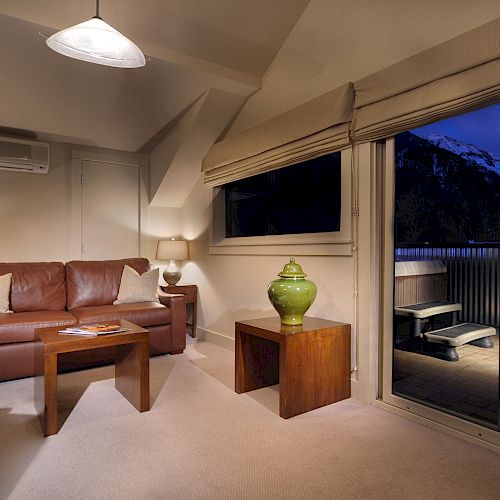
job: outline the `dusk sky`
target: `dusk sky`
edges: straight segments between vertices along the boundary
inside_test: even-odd
[[[489,152],[500,153],[500,104],[492,106],[433,123],[413,130],[418,135],[427,135],[433,133],[444,135],[458,140],[467,144],[472,144]]]

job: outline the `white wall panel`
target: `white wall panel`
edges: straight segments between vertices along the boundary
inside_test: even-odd
[[[125,165],[86,160],[82,162],[82,173],[83,177],[82,192],[82,259],[87,260],[116,259],[131,257],[136,257],[140,256],[139,207],[139,174],[137,166]]]

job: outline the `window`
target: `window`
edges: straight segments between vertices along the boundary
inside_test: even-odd
[[[332,153],[304,162],[229,183],[213,190],[213,199],[210,242],[210,254],[285,255],[352,255],[351,208],[351,157],[351,149]]]
[[[255,236],[310,233],[340,231],[341,196],[341,168],[340,153],[337,152],[294,165],[229,183],[222,188],[225,200],[225,238]]]

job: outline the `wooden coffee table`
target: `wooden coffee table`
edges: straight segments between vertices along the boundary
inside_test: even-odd
[[[92,336],[64,335],[57,332],[65,327],[56,327],[37,329],[35,335],[37,339],[35,357],[36,376],[35,381],[35,404],[46,436],[56,434],[58,430],[57,385],[57,360],[59,354],[65,353],[112,346],[116,347],[115,378],[115,386],[129,402],[141,412],[149,411],[150,407],[149,366],[149,332],[144,329],[125,320],[121,320],[119,324],[130,331],[104,335]]]
[[[279,317],[266,318],[236,322],[235,329],[236,346],[235,353],[235,392],[242,393],[279,383],[279,412],[281,417],[288,418],[350,397],[351,384],[350,379],[351,364],[350,359],[351,345],[349,324],[309,317],[304,317],[304,325],[292,326],[281,325]]]

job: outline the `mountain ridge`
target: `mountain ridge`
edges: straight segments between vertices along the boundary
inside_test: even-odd
[[[467,160],[471,161],[500,175],[500,153],[491,152],[480,148],[472,144],[468,144],[448,136],[436,133],[426,134],[418,133],[418,131],[412,131],[413,134],[428,141],[437,147],[451,152]]]

